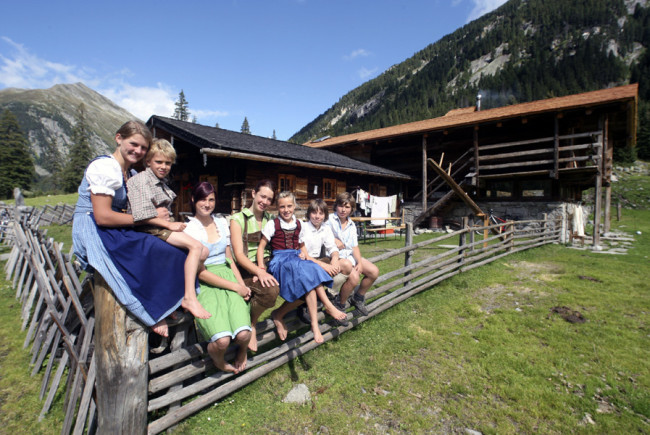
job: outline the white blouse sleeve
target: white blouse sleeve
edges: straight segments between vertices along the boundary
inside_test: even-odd
[[[201,242],[207,242],[207,235],[204,228],[196,218],[190,217],[189,221],[186,227],[183,232],[195,239]]]
[[[90,163],[86,171],[86,178],[89,184],[88,190],[93,194],[104,194],[114,196],[116,190],[122,187],[123,179],[121,168],[118,162],[112,158],[100,158]]]
[[[275,233],[275,225],[274,218],[273,220],[269,220],[265,225],[262,230],[262,235],[266,237],[269,242]]]

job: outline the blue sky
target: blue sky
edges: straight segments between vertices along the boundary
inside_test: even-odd
[[[163,0],[60,1],[2,0],[2,25],[0,29],[0,88],[47,88],[56,84],[82,82],[145,121],[152,115],[171,116],[181,88],[189,103],[189,110],[199,123],[239,131],[246,116],[253,134],[269,137],[275,132],[278,139],[285,140],[329,108],[348,92],[472,20],[500,6],[505,0],[192,0],[184,2]]]

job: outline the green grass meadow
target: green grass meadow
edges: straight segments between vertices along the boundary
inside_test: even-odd
[[[612,255],[551,245],[515,254],[444,281],[278,369],[182,422],[174,431],[179,434],[248,433],[332,434],[385,433],[464,433],[467,428],[487,434],[531,433],[650,433],[650,284],[650,210],[624,210],[621,222],[612,221],[612,227],[627,232],[636,239],[627,255]],[[0,433],[60,433],[63,395],[59,394],[49,415],[41,422],[36,422],[43,402],[38,399],[42,373],[30,378],[29,353],[21,348],[25,333],[20,331],[19,305],[9,282],[3,282],[0,292]],[[304,405],[281,403],[290,389],[303,382],[311,391],[311,401]],[[402,244],[404,239],[365,243],[361,248],[367,258]],[[570,323],[553,311],[553,307],[565,307],[582,315],[585,323]],[[381,264],[382,273],[393,266]]]

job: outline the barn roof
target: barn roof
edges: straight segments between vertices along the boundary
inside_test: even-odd
[[[279,162],[299,166],[312,167],[316,166],[328,170],[356,173],[405,180],[412,179],[407,175],[360,161],[330,151],[312,148],[302,145],[228,130],[154,115],[146,123],[151,129],[160,128],[167,131],[175,137],[183,140],[199,148],[204,153],[208,155],[219,155],[260,161]],[[223,153],[230,150],[231,154]]]
[[[445,116],[357,133],[334,137],[304,144],[314,148],[324,148],[337,145],[357,143],[387,139],[394,137],[412,134],[422,134],[427,132],[457,127],[462,127],[487,122],[493,122],[515,117],[527,116],[579,108],[587,108],[605,104],[620,102],[637,102],[638,84],[629,85],[530,102],[479,111],[475,111],[473,107],[457,109],[448,112]]]

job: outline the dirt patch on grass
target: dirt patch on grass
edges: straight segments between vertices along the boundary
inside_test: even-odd
[[[518,279],[536,279],[542,281],[551,281],[555,280],[557,275],[563,274],[564,270],[562,266],[554,263],[550,263],[546,262],[542,263],[534,263],[523,261],[518,261],[520,262],[506,263],[506,266],[512,268],[515,272]]]
[[[530,284],[531,282],[551,282],[556,280],[558,276],[564,273],[562,266],[554,263],[535,263],[523,261],[507,263],[504,265],[512,271],[513,280],[507,284],[496,284],[479,289],[473,296],[480,304],[483,312],[490,313],[499,308],[510,308],[519,306],[519,303],[525,304],[536,298],[547,296],[547,294],[538,290],[532,290],[535,286]]]

